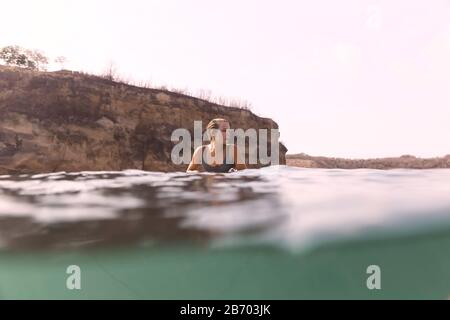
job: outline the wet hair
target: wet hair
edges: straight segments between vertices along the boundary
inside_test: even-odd
[[[228,120],[221,118],[214,118],[216,119],[212,119],[208,124],[206,128],[207,130],[210,129],[219,129],[219,123],[222,122],[226,122],[230,124]]]
[[[213,140],[214,138],[214,137],[211,131],[218,130],[219,128],[219,124],[222,122],[227,122],[229,125],[230,123],[231,122],[226,119],[220,118],[215,118],[210,121],[206,127],[206,131],[210,140]]]

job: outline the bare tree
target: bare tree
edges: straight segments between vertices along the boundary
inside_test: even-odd
[[[48,62],[48,58],[42,51],[38,50],[32,50],[28,49],[24,51],[30,61],[31,60],[34,64],[36,69],[39,70],[44,70],[44,72],[47,68]]]
[[[64,70],[65,65],[67,62],[67,58],[63,56],[59,56],[55,58],[54,62],[60,65],[60,69],[63,70]]]
[[[104,72],[102,76],[106,79],[113,81],[117,79],[118,69],[116,65],[113,61],[110,61]]]

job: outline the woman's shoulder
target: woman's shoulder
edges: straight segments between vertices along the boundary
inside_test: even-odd
[[[197,158],[202,154],[205,147],[204,145],[200,146],[199,146],[194,150],[193,157],[197,157]]]
[[[195,152],[197,152],[203,150],[203,149],[208,147],[208,145],[200,145],[202,146],[198,146],[195,150]]]

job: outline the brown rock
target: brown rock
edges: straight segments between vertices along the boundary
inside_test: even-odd
[[[212,118],[219,117],[228,118],[234,128],[241,128],[245,130],[249,128],[279,128],[271,119],[261,118],[249,111],[238,108],[220,106],[207,101],[177,93],[162,90],[142,88],[115,82],[98,77],[68,71],[47,73],[0,66],[0,173],[27,173],[61,171],[138,169],[165,171],[186,170],[186,165],[175,166],[171,161],[170,153],[174,144],[170,140],[172,131],[177,128],[186,128],[193,131],[193,120],[202,120],[204,127]],[[286,148],[281,144],[280,153],[280,163],[285,163]]]

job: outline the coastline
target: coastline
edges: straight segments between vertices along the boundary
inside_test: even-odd
[[[298,154],[286,154],[286,164],[290,166],[306,168],[327,168],[350,169],[360,169],[364,168],[369,169],[379,169],[383,170],[394,169],[435,169],[450,168],[450,154],[443,157],[429,158],[420,158],[410,155],[405,155],[398,157],[375,158],[371,159],[356,159],[338,158],[318,156],[312,156],[302,153]]]

